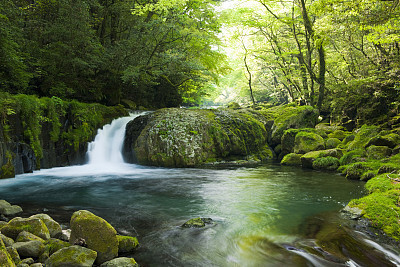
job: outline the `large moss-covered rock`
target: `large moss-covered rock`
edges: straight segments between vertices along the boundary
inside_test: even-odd
[[[0,238],[4,243],[6,247],[12,246],[14,244],[14,240],[0,233]]]
[[[304,154],[313,151],[321,150],[325,149],[325,142],[323,138],[319,135],[315,133],[307,132],[300,132],[296,135],[295,140],[295,142],[294,153],[299,154]]]
[[[24,258],[32,257],[33,258],[37,258],[43,253],[45,246],[42,242],[38,241],[30,241],[26,242],[18,242],[14,243],[13,247],[17,250],[19,255]]]
[[[81,210],[74,213],[71,218],[70,224],[71,230],[71,234],[70,243],[74,244],[76,240],[80,239],[84,239],[86,243],[88,248],[93,250],[97,252],[96,264],[100,264],[110,260],[118,256],[118,244],[117,233],[115,229],[106,221],[102,218],[97,216],[90,212],[85,210]]]
[[[62,233],[62,229],[59,223],[58,223],[49,216],[50,215],[44,214],[37,214],[30,217],[31,218],[35,218],[40,219],[44,222],[48,229],[50,234],[50,237],[57,237],[61,235]]]
[[[377,136],[378,135],[380,130],[378,126],[373,126],[363,125],[361,128],[356,131],[356,134],[354,140],[348,143],[348,150],[352,150],[361,149],[365,147],[372,138]]]
[[[302,164],[301,160],[302,154],[291,153],[284,156],[281,162],[282,165],[291,166],[301,166]]]
[[[372,145],[367,148],[367,154],[368,158],[373,159],[382,159],[387,157],[391,155],[392,154],[392,150],[389,147],[385,146],[378,146]]]
[[[192,110],[172,108],[173,109],[162,109],[138,118],[129,123],[126,128],[126,135],[123,152],[125,158],[141,164],[171,167],[181,167],[194,166],[222,159],[242,159],[249,155],[256,154],[260,157],[270,157],[274,153],[262,153],[267,143],[267,132],[263,122],[256,118],[262,116],[246,111],[236,111],[228,109],[208,110]]]
[[[5,267],[14,267],[16,266],[14,262],[11,257],[7,251],[6,247],[3,242],[1,238],[0,241],[0,266]]]
[[[51,238],[45,242],[45,247],[43,252],[39,259],[40,262],[45,262],[52,254],[61,249],[71,246],[72,245],[59,239]]]
[[[13,262],[17,265],[21,262],[21,259],[16,248],[15,248],[11,246],[6,246],[7,251]],[[1,264],[0,266],[2,266]]]
[[[35,218],[26,218],[16,217],[9,221],[1,230],[2,233],[7,236],[11,238],[16,239],[19,233],[23,231],[26,231],[31,233],[46,240],[50,238],[50,234],[48,229],[47,227],[42,220]]]
[[[371,145],[380,146],[386,146],[390,148],[394,148],[398,145],[400,144],[400,137],[398,134],[394,133],[390,133],[390,134],[383,135],[379,135],[371,138],[365,146],[366,147],[373,146]]]
[[[332,149],[338,147],[341,143],[341,141],[337,138],[330,138],[326,140],[325,145],[326,143],[326,148],[328,149]]]
[[[313,163],[317,158],[328,157],[334,157],[340,159],[343,155],[343,154],[342,150],[338,149],[327,149],[329,150],[312,151],[305,154],[301,157],[302,166],[305,168],[313,168]]]
[[[275,146],[279,144],[283,135],[286,130],[293,128],[314,128],[318,121],[319,111],[310,106],[285,106],[276,110],[277,116],[274,120],[274,123],[271,129],[272,130],[271,135],[270,145]]]
[[[26,231],[21,231],[23,232],[20,232],[15,241],[18,242],[38,241],[42,242],[43,244],[45,241],[43,239],[31,233]]]
[[[6,201],[4,200],[0,200],[0,214],[7,215],[5,216],[10,216],[15,215],[22,212],[23,211],[21,207],[17,205],[12,205]]]
[[[136,237],[126,236],[117,235],[118,243],[118,253],[126,253],[133,252],[139,245],[138,239]]]
[[[61,249],[56,252],[47,259],[45,263],[47,267],[89,267],[93,265],[97,256],[96,251],[86,248],[79,246],[74,245],[66,248]]]
[[[101,267],[137,267],[139,266],[133,258],[132,258],[120,257],[122,258],[117,258],[110,261],[104,263],[99,266]]]
[[[339,161],[340,160],[335,157],[333,157],[327,156],[329,157],[325,157],[317,158],[315,161],[314,160],[312,165],[315,170],[333,171],[337,170],[340,165]]]

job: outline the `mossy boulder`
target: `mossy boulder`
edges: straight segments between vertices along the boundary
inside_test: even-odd
[[[22,212],[23,211],[21,207],[17,205],[12,205],[8,202],[4,200],[0,200],[0,214],[2,214],[6,216],[12,216]]]
[[[340,165],[339,160],[338,158],[327,156],[329,157],[324,157],[318,158],[312,163],[313,169],[317,170],[332,171],[336,171]]]
[[[370,139],[366,145],[364,146],[366,147],[373,146],[371,145],[380,146],[386,146],[393,149],[394,148],[398,145],[400,144],[400,137],[398,134],[394,133],[390,133],[390,134],[376,136]]]
[[[281,162],[282,165],[291,166],[300,166],[302,165],[301,158],[302,154],[291,153],[284,156]]]
[[[274,120],[274,123],[271,129],[272,130],[271,135],[270,145],[275,146],[281,143],[281,139],[285,131],[292,128],[314,128],[318,121],[319,111],[310,106],[294,106],[288,105],[280,108],[276,111],[276,116]]]
[[[256,155],[261,160],[274,154],[267,145],[267,133],[264,123],[257,119],[262,116],[246,110],[237,111],[229,109],[207,110],[191,110],[173,108],[169,109],[162,109],[155,112],[135,119],[127,125],[126,136],[124,146],[124,156],[129,162],[168,167],[189,167],[220,160],[237,160],[244,159],[250,155]],[[266,145],[270,153],[263,153]]]
[[[39,259],[40,262],[44,262],[53,254],[57,251],[64,248],[71,246],[72,245],[59,239],[51,238],[45,242],[45,247],[43,252]]]
[[[359,129],[357,130],[355,136],[354,140],[348,143],[348,150],[350,150],[361,149],[365,147],[372,138],[377,136],[378,135],[380,131],[379,127],[375,126],[372,126],[364,125]]]
[[[325,143],[323,138],[319,135],[315,133],[304,132],[300,132],[296,135],[295,140],[295,142],[294,153],[299,154],[304,154],[313,151],[321,150],[325,149]]]
[[[44,222],[48,229],[50,234],[50,237],[57,237],[61,235],[62,233],[62,229],[59,223],[58,223],[48,215],[46,214],[36,214],[30,217],[31,218],[35,218],[40,219]]]
[[[189,220],[182,225],[183,228],[202,228],[206,226],[208,224],[212,224],[212,219],[210,218],[203,218],[197,217],[199,218],[194,218]]]
[[[37,258],[44,252],[45,246],[41,241],[29,241],[27,242],[18,242],[14,243],[13,247],[17,250],[19,255],[24,258],[32,257],[33,258]]]
[[[16,239],[19,234],[23,231],[26,231],[31,233],[41,238],[46,240],[50,238],[50,234],[48,229],[44,222],[42,220],[35,218],[26,218],[16,217],[9,221],[6,225],[2,227],[1,232],[5,235],[13,239]]]
[[[351,165],[346,169],[346,178],[352,180],[359,180],[363,174],[367,171],[372,170],[366,164],[360,163],[356,163]]]
[[[328,138],[325,143],[326,144],[326,148],[329,149],[337,148],[341,143],[341,141],[337,138]]]
[[[18,265],[21,261],[21,259],[19,255],[17,250],[14,247],[10,246],[6,246],[7,251],[13,262],[18,266]],[[2,266],[1,263],[0,266]]]
[[[336,138],[342,141],[343,140],[347,137],[346,136],[350,134],[351,133],[341,130],[335,130],[335,131],[329,134],[328,135],[329,138]]]
[[[14,244],[14,240],[0,233],[0,238],[4,243],[6,247],[12,246]]]
[[[9,267],[14,267],[16,266],[14,262],[8,252],[5,245],[4,244],[1,238],[0,241],[0,266]]]
[[[361,161],[365,161],[366,157],[366,151],[362,149],[356,149],[358,150],[353,150],[345,153],[340,159],[340,164],[342,165],[346,165],[354,163]]]
[[[326,157],[330,157],[341,158],[343,154],[342,150],[338,149],[327,149],[329,150],[312,151],[307,153],[302,156],[301,157],[302,167],[307,168],[313,168],[313,162],[318,158]]]
[[[18,242],[38,241],[42,242],[43,244],[45,241],[45,240],[31,233],[26,231],[23,231],[19,233],[15,241]]]
[[[134,251],[139,245],[138,239],[136,237],[126,236],[117,235],[118,243],[118,253],[129,253]]]
[[[392,150],[389,147],[385,146],[378,146],[372,145],[367,148],[367,154],[368,158],[373,159],[382,159],[387,157],[391,155],[392,154]]]
[[[80,239],[84,239],[86,243],[88,248],[93,250],[97,252],[96,264],[100,264],[110,260],[118,256],[118,242],[117,233],[115,229],[106,221],[102,218],[97,216],[90,212],[85,210],[81,210],[76,212],[72,215],[70,223],[71,233],[70,243],[74,244],[76,240]]]
[[[298,129],[289,129],[285,131],[281,138],[281,145],[280,143],[281,149],[281,155],[284,156],[290,153],[292,153],[294,152],[295,140],[296,135],[298,134],[300,130]]]
[[[97,255],[96,251],[86,248],[79,246],[74,245],[74,246],[67,247],[59,250],[52,255],[45,261],[46,267],[67,267],[71,266],[78,267],[85,267],[92,266],[96,259]]]
[[[99,266],[102,267],[137,267],[139,266],[133,258],[121,257],[120,257],[104,263]]]
[[[315,126],[315,128],[316,130],[323,131],[327,134],[333,133],[334,132],[338,130],[345,130],[345,128],[339,125],[332,125],[329,123],[320,123]]]

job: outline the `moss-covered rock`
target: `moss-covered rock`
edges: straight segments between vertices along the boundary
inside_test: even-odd
[[[118,245],[117,232],[108,222],[101,218],[88,211],[84,210],[81,210],[74,213],[71,218],[70,224],[71,230],[71,234],[70,243],[74,244],[76,240],[80,239],[84,239],[86,243],[88,248],[93,250],[97,252],[96,264],[100,264],[110,260],[118,256]]]
[[[42,242],[43,244],[45,241],[45,240],[31,233],[26,231],[23,231],[19,233],[15,241],[18,242],[38,241]]]
[[[314,160],[312,165],[315,170],[333,171],[337,170],[340,165],[339,160],[338,158],[327,156],[329,157],[325,157],[317,158],[315,161]]]
[[[346,178],[348,179],[355,180],[359,180],[363,174],[367,171],[371,170],[372,169],[368,167],[367,164],[360,163],[356,163],[351,165],[346,169]]]
[[[182,227],[187,228],[202,228],[206,226],[208,224],[212,224],[212,219],[210,218],[203,218],[197,217],[199,218],[194,218],[189,220],[182,225]]]
[[[302,166],[305,168],[313,168],[313,162],[318,158],[326,157],[330,157],[341,158],[343,154],[342,150],[338,149],[327,149],[329,150],[312,151],[305,154],[301,157]]]
[[[137,267],[139,266],[133,258],[132,258],[120,257],[122,258],[117,258],[110,261],[104,263],[99,266],[101,267]]]
[[[349,132],[348,132],[341,130],[335,130],[335,131],[329,134],[328,135],[329,138],[336,138],[342,141],[343,140],[351,133]]]
[[[296,135],[295,140],[295,142],[294,153],[299,154],[303,154],[307,153],[311,151],[316,151],[325,149],[325,143],[323,138],[319,135],[315,133],[304,132],[300,132]]]
[[[45,245],[40,241],[29,241],[27,242],[18,242],[14,243],[13,247],[17,250],[19,255],[24,258],[32,257],[33,258],[38,258],[44,251]]]
[[[367,154],[368,158],[373,159],[382,159],[387,157],[391,155],[392,154],[392,150],[389,147],[385,146],[378,146],[372,145],[367,148]]]
[[[117,235],[118,243],[118,253],[129,253],[134,251],[139,245],[138,239],[136,237],[126,236]]]
[[[365,147],[372,138],[377,136],[378,135],[380,130],[378,126],[373,126],[363,125],[356,133],[354,140],[348,143],[348,150],[350,150],[361,149]]]
[[[2,214],[8,216],[12,216],[22,212],[23,211],[21,207],[17,205],[12,205],[6,201],[4,200],[0,200],[0,214]]]
[[[300,130],[298,129],[289,129],[285,131],[281,138],[281,155],[284,156],[290,153],[292,153],[294,152],[295,140],[296,135],[298,134]]]
[[[59,239],[51,238],[45,242],[45,247],[43,252],[39,258],[39,261],[44,263],[52,254],[61,249],[71,246],[72,245]]]
[[[5,235],[15,240],[20,232],[25,231],[29,232],[41,238],[46,240],[50,238],[50,235],[48,230],[47,227],[42,220],[35,218],[25,218],[17,217],[10,220],[3,228],[2,226],[1,232]]]
[[[14,240],[0,233],[0,238],[4,243],[6,247],[12,246],[14,244]]]
[[[400,144],[400,137],[398,134],[394,133],[390,133],[390,134],[383,135],[379,135],[371,138],[365,146],[366,147],[373,146],[371,145],[380,146],[386,146],[393,149],[394,148],[398,145]]]
[[[56,252],[47,259],[45,263],[47,267],[65,267],[69,266],[80,267],[87,267],[93,265],[97,256],[96,251],[90,249],[74,245],[76,246],[72,246],[65,248],[61,249]]]
[[[6,246],[7,251],[13,262],[18,266],[18,265],[21,261],[21,259],[19,255],[17,250],[14,247],[10,246]],[[1,263],[0,266],[2,266]]]
[[[275,110],[276,114],[272,128],[270,144],[274,146],[278,145],[281,141],[281,139],[285,131],[292,128],[314,128],[317,123],[319,114],[317,110],[312,107],[308,106],[295,106],[287,105]]]
[[[362,149],[356,149],[358,150],[353,150],[345,153],[340,159],[340,164],[342,165],[346,165],[360,161],[365,161],[366,155],[366,151]]]
[[[302,154],[291,153],[284,156],[281,162],[282,165],[291,166],[300,166],[302,165],[301,158]]]
[[[337,148],[341,143],[341,141],[337,138],[328,138],[325,143],[326,143],[326,148],[329,149]]]
[[[11,257],[7,251],[6,247],[3,242],[1,238],[0,241],[0,266],[9,267],[14,267],[16,266],[14,262]]]
[[[50,215],[44,214],[36,214],[30,217],[31,218],[35,218],[40,219],[44,222],[48,229],[50,234],[50,237],[57,237],[61,235],[62,233],[62,229],[59,223],[58,223],[49,216]]]
[[[182,167],[195,166],[218,160],[235,160],[244,159],[250,155],[257,155],[261,161],[263,156],[269,157],[274,154],[268,147],[269,153],[264,153],[267,142],[267,132],[263,122],[257,119],[257,115],[245,110],[236,111],[228,109],[210,110],[189,110],[188,109],[162,109],[134,120],[127,125],[126,137],[124,147],[124,157],[136,163],[169,167]]]
[[[345,130],[345,128],[339,125],[332,125],[329,123],[320,123],[315,126],[315,128],[316,130],[323,131],[327,134],[333,133],[334,132],[338,130]]]

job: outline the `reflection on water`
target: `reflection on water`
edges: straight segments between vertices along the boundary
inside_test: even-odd
[[[115,165],[92,166],[88,165],[44,170],[30,174],[19,175],[14,179],[0,181],[0,198],[22,206],[45,207],[49,209],[50,215],[66,219],[77,209],[87,209],[109,221],[119,232],[138,236],[142,246],[134,256],[142,266],[280,266],[311,266],[316,264],[329,266],[330,262],[314,256],[299,248],[291,247],[304,237],[300,225],[308,218],[324,212],[337,211],[346,205],[350,199],[360,197],[362,193],[363,183],[346,181],[342,176],[272,165],[253,168],[225,169],[169,169],[145,167],[123,163]],[[183,229],[178,227],[188,219],[199,216],[211,218],[217,223],[204,229]]]

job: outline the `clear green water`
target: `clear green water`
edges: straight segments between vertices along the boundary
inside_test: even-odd
[[[120,233],[138,236],[141,247],[133,256],[143,266],[315,266],[302,251],[292,249],[300,240],[306,240],[304,233],[304,224],[309,219],[327,212],[337,212],[353,198],[357,198],[363,195],[363,183],[347,181],[340,175],[305,170],[272,164],[250,168],[220,169],[170,169],[143,167],[137,165],[121,164],[107,170],[87,165],[47,170],[18,176],[14,179],[0,181],[0,198],[23,206],[32,213],[39,211],[39,207],[46,208],[48,213],[56,219],[66,224],[73,212],[79,209],[87,209],[109,221]],[[185,221],[195,217],[211,217],[215,223],[203,229],[185,229],[180,227]],[[320,261],[317,265],[324,265]]]

